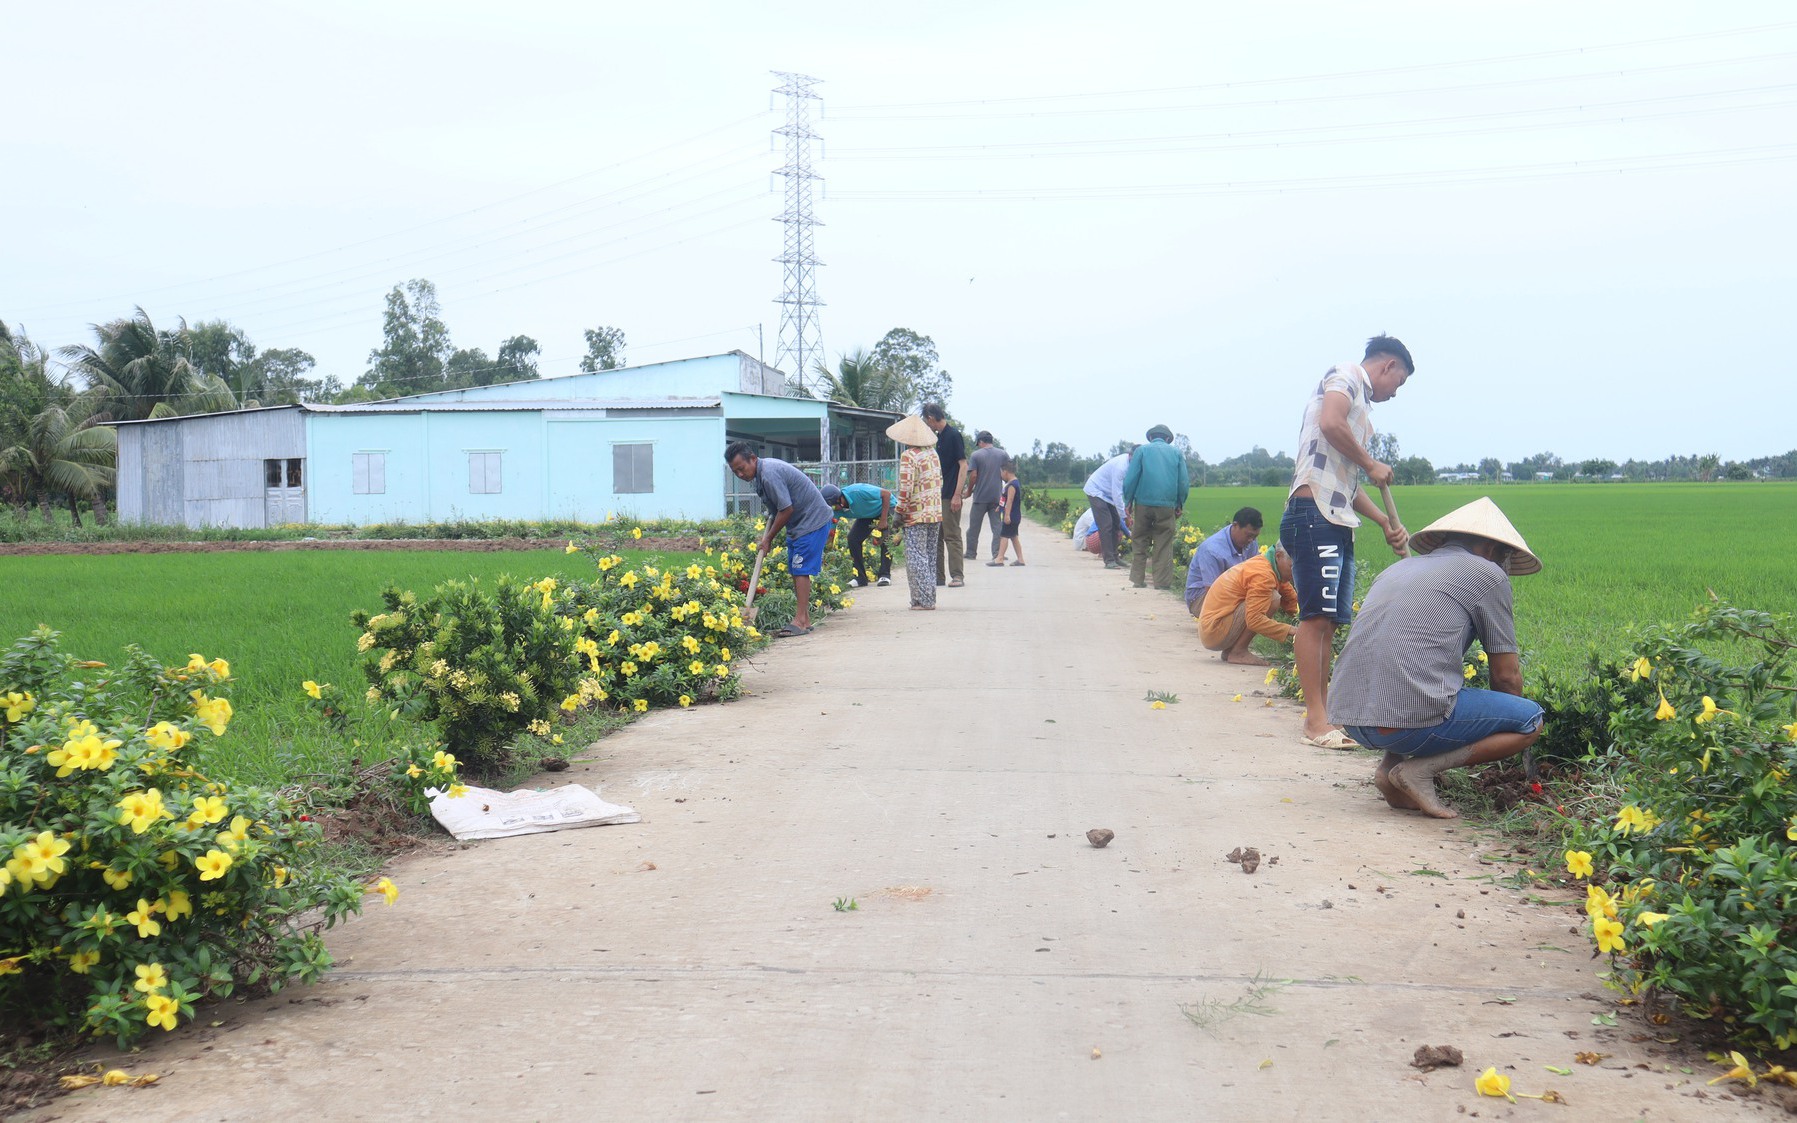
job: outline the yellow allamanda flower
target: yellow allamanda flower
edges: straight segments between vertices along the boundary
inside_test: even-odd
[[[221,879],[234,863],[230,854],[218,849],[213,849],[194,860],[195,867],[200,872],[200,881],[209,881]]]
[[[639,583],[640,579],[634,571],[627,571],[618,579],[620,584],[627,588],[632,589]]]
[[[154,787],[146,790],[130,793],[116,804],[120,812],[119,822],[131,827],[133,833],[142,834],[154,823],[164,817],[172,817],[163,806],[161,792]]]
[[[686,694],[679,695],[678,704],[683,708],[690,707],[692,700],[691,696]]]
[[[1631,674],[1631,681],[1638,681],[1651,678],[1653,671],[1653,666],[1650,660],[1645,656],[1641,656],[1634,662]]]
[[[1651,810],[1639,808],[1632,805],[1625,805],[1618,810],[1615,828],[1620,833],[1629,833],[1633,831],[1644,831],[1652,829],[1659,821]]]
[[[1156,700],[1150,703],[1150,708],[1156,710],[1164,710],[1166,707],[1166,703],[1160,700]]]
[[[137,978],[133,986],[138,992],[149,993],[159,992],[167,987],[168,981],[165,969],[158,963],[138,964],[134,969]]]
[[[251,821],[245,816],[235,816],[228,829],[217,834],[216,839],[217,843],[227,851],[234,854],[240,845],[247,840]]]
[[[132,884],[134,876],[130,870],[118,871],[108,868],[102,871],[103,880],[114,890],[124,890]]]
[[[573,554],[579,552],[579,548],[574,542],[570,540],[565,547],[565,554]]]
[[[435,769],[442,771],[453,771],[458,763],[457,759],[454,755],[443,750],[438,750],[433,754],[432,763]]]
[[[312,680],[305,680],[302,684],[302,688],[307,695],[315,700],[320,700],[322,696],[321,688],[317,682]]]
[[[126,924],[136,925],[138,937],[145,939],[158,935],[161,931],[161,924],[154,917],[159,910],[158,905],[139,897],[136,909],[126,914],[125,918]]]
[[[151,994],[145,1000],[147,1026],[163,1028],[166,1032],[175,1029],[176,1019],[180,1004],[175,1000],[162,994]]]
[[[1693,721],[1699,724],[1707,723],[1724,714],[1734,716],[1734,712],[1719,708],[1711,696],[1705,695],[1701,698],[1702,712],[1694,716]]]
[[[632,539],[640,540],[643,536],[643,530],[639,527],[634,527],[632,530]]]
[[[146,740],[151,746],[164,751],[176,751],[184,747],[191,739],[192,734],[166,721],[159,721],[145,733]]]
[[[696,675],[705,673],[706,665],[703,661],[694,659],[689,665],[689,672]]]
[[[220,796],[198,796],[193,801],[192,815],[203,825],[210,825],[222,821],[229,812],[228,803]]]
[[[1588,885],[1585,907],[1588,915],[1594,919],[1601,917],[1614,918],[1617,914],[1617,902],[1601,885]]]
[[[1646,927],[1651,928],[1668,919],[1670,914],[1647,911],[1643,911],[1636,916],[1636,920]]]
[[[170,890],[167,900],[163,904],[163,912],[168,920],[174,921],[193,914],[193,906],[190,895],[184,890]]]
[[[646,712],[649,707],[648,699],[639,698],[633,701],[633,709],[639,713]]]
[[[1582,878],[1591,876],[1593,867],[1590,853],[1585,851],[1567,850],[1564,855],[1568,871],[1571,875]]]
[[[1614,952],[1622,952],[1626,950],[1622,936],[1623,924],[1607,916],[1599,916],[1592,919],[1593,933],[1599,953]]]
[[[194,702],[196,718],[216,736],[222,736],[233,714],[232,706],[228,699],[211,699],[201,690],[195,690],[189,693]]]
[[[1511,1082],[1509,1077],[1498,1073],[1494,1067],[1489,1067],[1475,1079],[1475,1089],[1480,1096],[1501,1097],[1514,1101],[1510,1092]]]
[[[8,691],[0,699],[0,707],[4,708],[5,721],[9,723],[17,723],[36,708],[36,700],[30,692]]]
[[[1663,721],[1670,720],[1677,716],[1677,712],[1667,699],[1662,689],[1659,694],[1659,705],[1655,714],[1656,720]]]
[[[70,970],[77,974],[87,974],[100,961],[100,952],[91,951],[78,951],[70,955],[68,959]]]
[[[396,902],[400,892],[396,885],[388,877],[382,877],[374,886],[375,890],[383,896],[389,906]]]

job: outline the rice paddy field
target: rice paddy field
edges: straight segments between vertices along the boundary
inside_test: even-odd
[[[1588,650],[1616,656],[1627,652],[1630,627],[1678,623],[1711,591],[1741,606],[1797,614],[1797,481],[1707,483],[1500,485],[1489,487],[1442,485],[1393,488],[1402,522],[1414,532],[1450,510],[1489,494],[1543,561],[1543,572],[1514,580],[1518,637],[1531,666],[1557,676],[1582,670]],[[1226,523],[1240,506],[1256,506],[1267,520],[1263,540],[1275,536],[1286,488],[1194,488],[1186,510],[1186,521],[1209,533]],[[1394,559],[1377,528],[1367,523],[1357,535],[1356,554],[1361,587]],[[1072,498],[1076,515],[1086,501],[1078,489],[1055,489],[1051,494]]]
[[[491,581],[502,573],[530,581],[546,576],[587,579],[593,574],[591,557],[550,549],[517,552],[385,551],[311,551],[29,556],[0,558],[0,642],[8,645],[44,622],[62,633],[62,650],[79,658],[116,661],[129,643],[140,646],[165,663],[185,664],[189,652],[230,661],[235,719],[204,764],[210,772],[234,781],[273,785],[340,766],[355,754],[380,760],[390,736],[382,717],[369,715],[347,732],[360,748],[328,728],[306,705],[301,685],[306,679],[337,684],[353,697],[365,690],[349,614],[355,609],[380,610],[380,591],[389,584],[425,592],[447,579]],[[688,560],[685,554],[652,555],[623,553],[632,564],[642,557]]]

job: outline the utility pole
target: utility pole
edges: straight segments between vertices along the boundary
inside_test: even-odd
[[[786,164],[773,173],[785,179],[783,212],[777,220],[784,224],[784,253],[776,259],[783,267],[782,311],[776,351],[776,366],[784,367],[788,360],[797,385],[803,390],[810,367],[823,357],[818,311],[822,304],[816,292],[816,271],[820,265],[815,256],[813,228],[822,224],[813,215],[813,184],[822,180],[811,169],[812,142],[819,139],[811,127],[811,102],[821,100],[813,88],[821,80],[793,72],[771,72],[784,83],[772,92],[787,98],[787,121],[772,134],[786,138]]]

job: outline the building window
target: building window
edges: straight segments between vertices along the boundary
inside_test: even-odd
[[[385,494],[385,452],[356,452],[352,456],[353,494]]]
[[[653,475],[653,443],[616,443],[612,445],[613,459],[614,494],[650,493],[654,492]]]
[[[495,451],[489,452],[469,452],[469,494],[498,494],[502,492],[502,453]]]
[[[297,489],[303,487],[303,458],[291,458],[289,459],[265,459],[265,486],[269,488],[279,488],[283,487]]]

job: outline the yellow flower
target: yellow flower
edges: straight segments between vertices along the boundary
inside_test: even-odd
[[[159,992],[167,987],[168,981],[164,968],[158,963],[136,965],[134,970],[137,978],[133,988],[140,992],[147,993]]]
[[[235,816],[228,829],[217,834],[216,839],[217,843],[227,851],[234,853],[241,844],[247,840],[251,820],[243,816]]]
[[[194,860],[195,867],[200,873],[200,881],[218,880],[223,877],[233,863],[231,855],[219,849],[212,849],[202,856]]]
[[[163,806],[161,794],[158,789],[153,788],[128,794],[116,805],[120,810],[119,822],[130,826],[134,833],[141,834],[160,818],[171,817]]]
[[[1165,702],[1160,700],[1156,700],[1151,703],[1150,708],[1156,710],[1164,710],[1166,706]]]
[[[433,754],[432,762],[435,769],[442,771],[453,771],[458,762],[454,755],[442,750],[438,750]]]
[[[1711,696],[1705,695],[1701,700],[1702,712],[1694,717],[1694,721],[1699,724],[1710,722],[1720,714],[1727,714],[1733,717],[1733,711],[1723,710],[1718,707]]]
[[[1641,656],[1634,662],[1630,680],[1635,681],[1651,678],[1653,671],[1653,665],[1647,657]]]
[[[1622,938],[1623,924],[1606,916],[1599,916],[1592,919],[1593,932],[1599,952],[1621,952],[1626,950]]]
[[[641,713],[647,711],[649,707],[648,699],[639,698],[634,701],[633,705],[635,712]]]
[[[1625,834],[1634,831],[1642,831],[1650,829],[1649,814],[1632,805],[1625,805],[1619,809],[1616,821],[1615,828],[1619,833]]]
[[[16,974],[22,974],[22,969],[19,965],[24,959],[23,954],[0,959],[0,977]]]
[[[1275,667],[1268,670],[1263,680],[1263,684],[1270,685],[1277,681],[1278,673],[1278,668]]]
[[[632,539],[640,540],[643,536],[643,533],[641,527],[634,527],[632,530]]]
[[[318,700],[322,697],[321,689],[318,683],[312,680],[305,680],[302,685],[306,694],[313,699]]]
[[[626,678],[635,675],[638,670],[637,664],[632,660],[626,660],[620,666],[620,671]]]
[[[714,674],[720,679],[726,679],[729,675],[729,669],[728,664],[720,663],[715,666]]]
[[[1710,1086],[1726,1080],[1735,1079],[1743,1080],[1750,1088],[1757,1084],[1757,1078],[1753,1072],[1750,1065],[1741,1053],[1731,1051],[1729,1056],[1735,1066],[1720,1076],[1708,1082]]]
[[[571,713],[578,709],[580,699],[579,695],[569,695],[560,702],[560,708],[567,712]]]
[[[1600,885],[1588,885],[1586,907],[1587,914],[1594,919],[1605,918],[1614,918],[1617,914],[1617,903]]]
[[[285,867],[277,866],[273,868],[273,879],[272,884],[275,889],[279,889],[283,888],[289,876],[289,870]]]
[[[406,771],[407,777],[415,779],[423,774],[423,769],[414,762],[407,767]]]
[[[159,721],[146,732],[146,739],[151,746],[167,751],[175,751],[184,747],[191,739],[191,734],[167,721]]]
[[[1232,702],[1240,703],[1243,699],[1243,694],[1238,693],[1233,696]]]
[[[164,914],[171,922],[193,914],[193,907],[190,895],[186,891],[177,889],[170,892],[167,900],[163,905]]]
[[[1593,869],[1590,852],[1569,850],[1564,853],[1568,872],[1574,876],[1582,878],[1591,876]]]
[[[132,1078],[126,1071],[119,1069],[112,1069],[104,1072],[100,1080],[102,1086],[124,1086],[130,1083]]]
[[[381,877],[374,887],[386,900],[388,905],[394,904],[398,899],[399,891],[396,885],[388,877]]]
[[[195,714],[200,723],[208,727],[215,736],[222,736],[233,714],[231,703],[226,699],[214,699],[207,697],[201,689],[190,692],[195,704]]]
[[[448,798],[454,799],[463,797],[468,793],[469,789],[467,785],[459,783],[452,783],[445,793]]]
[[[172,1031],[175,1026],[179,1005],[176,1000],[160,994],[154,994],[146,997],[145,1001],[147,1013],[146,1022],[149,1026],[162,1028],[166,1031]]]
[[[77,951],[69,957],[69,965],[72,972],[79,974],[86,974],[100,961],[100,953],[96,951]]]
[[[681,707],[690,707],[692,700],[691,695],[683,694],[679,696],[678,702]]]
[[[573,554],[579,552],[579,548],[570,540],[565,548],[565,554]]]
[[[707,665],[701,660],[694,659],[689,665],[689,672],[695,675],[704,674]]]
[[[139,898],[136,909],[126,914],[126,923],[136,925],[138,937],[146,939],[161,933],[161,924],[154,919],[158,906],[143,898]]]
[[[1478,662],[1482,664],[1489,664],[1489,659],[1487,653],[1480,651],[1477,656]]]
[[[207,665],[215,676],[222,680],[228,680],[230,677],[230,671],[228,662],[221,658],[212,661]]]
[[[222,797],[214,796],[195,797],[193,808],[193,816],[203,824],[209,825],[222,821],[229,812],[228,806]]]
[[[1660,701],[1655,714],[1656,720],[1665,721],[1673,719],[1678,713],[1666,698],[1662,690],[1659,695]]]
[[[17,723],[36,708],[35,698],[28,692],[8,691],[0,700],[0,705],[4,705],[5,719],[8,723]]]
[[[1797,743],[1797,720],[1790,724],[1782,727],[1790,740]]]
[[[132,884],[133,874],[128,870],[119,872],[109,868],[103,871],[102,876],[108,885],[115,890],[124,890]]]
[[[1669,918],[1669,914],[1645,911],[1638,914],[1636,918],[1643,926],[1650,928]]]
[[[1508,1077],[1498,1073],[1494,1067],[1489,1067],[1475,1079],[1475,1089],[1480,1096],[1502,1097],[1515,1102],[1510,1092],[1511,1081]]]
[[[190,653],[189,659],[184,669],[189,672],[208,670],[208,665],[204,656],[197,653]]]

